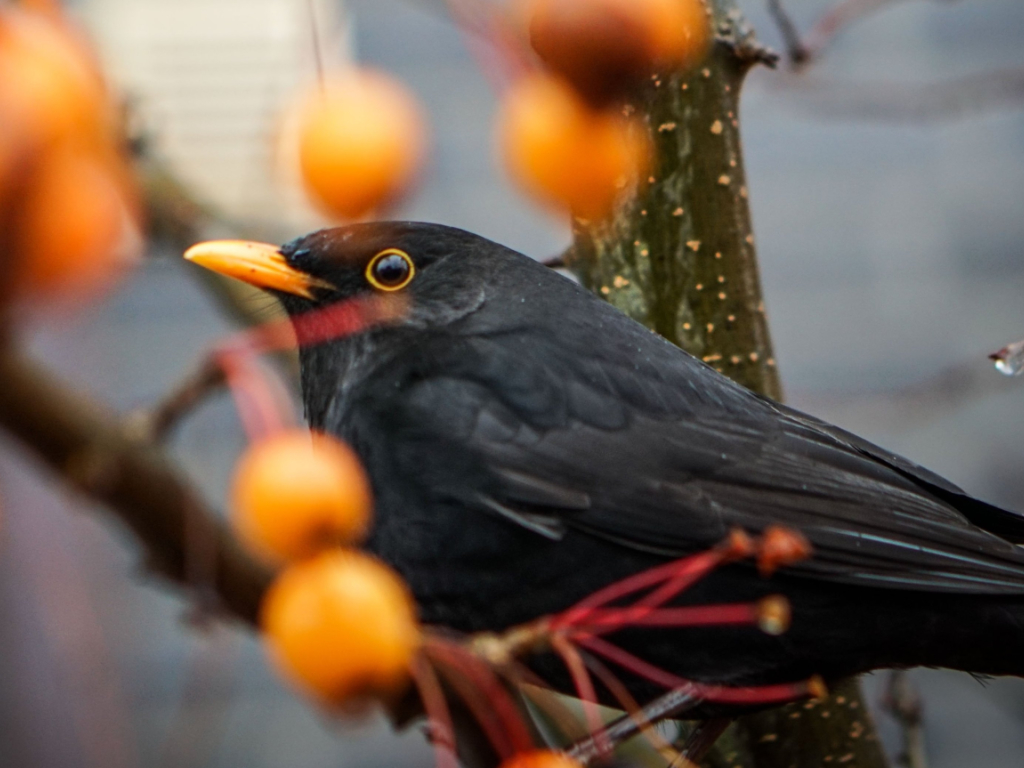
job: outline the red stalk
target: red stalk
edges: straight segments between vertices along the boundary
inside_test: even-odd
[[[488,664],[487,664],[461,645],[432,636],[424,647],[427,655],[440,664],[443,670],[457,673],[449,676],[449,681],[470,708],[500,756],[504,758],[533,748],[532,736],[523,721],[518,709],[509,694]],[[482,694],[483,701],[481,706],[477,694]]]
[[[806,697],[812,694],[812,683],[805,681],[784,684],[730,688],[725,686],[709,685],[687,680],[660,669],[599,638],[593,637],[578,638],[577,643],[598,655],[650,681],[669,689],[691,686],[707,701],[719,703],[752,704],[782,703]]]
[[[224,348],[214,353],[214,357],[223,370],[245,430],[251,441],[281,429],[287,421],[285,416],[286,410],[282,396],[275,391],[263,372],[258,369],[249,351]]]
[[[571,627],[584,621],[594,609],[663,582],[669,582],[638,604],[656,608],[701,578],[723,562],[726,556],[725,552],[715,549],[662,565],[634,575],[601,589],[554,618],[551,623],[552,629]]]
[[[601,752],[606,754],[612,751],[612,746],[609,742],[604,731],[604,725],[597,706],[597,695],[585,664],[576,648],[563,635],[554,635],[551,641],[552,648],[561,657],[572,677],[579,698],[582,703],[589,731],[594,737]]]
[[[459,768],[452,720],[441,685],[433,669],[422,653],[418,653],[413,660],[410,671],[419,693],[432,729],[431,740],[435,755],[436,768]]]
[[[621,608],[595,609],[586,614],[584,618],[574,623],[568,631],[571,637],[576,631],[583,634],[595,634],[609,632],[625,626],[689,627],[729,625],[753,625],[759,621],[758,604],[732,604],[667,608],[651,608],[640,605]]]
[[[650,744],[664,756],[671,766],[680,756],[677,750],[657,732],[653,725],[644,715],[641,708],[622,683],[603,663],[589,654],[580,654],[589,671],[595,675],[609,691],[623,709],[633,719],[640,731]]]

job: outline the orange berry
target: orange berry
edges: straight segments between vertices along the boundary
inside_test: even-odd
[[[565,754],[560,752],[549,750],[536,750],[517,754],[506,760],[501,764],[500,768],[582,768],[582,764]]]
[[[18,268],[16,283],[19,291],[31,294],[91,294],[108,284],[127,266],[125,246],[129,233],[131,202],[126,198],[121,178],[95,154],[72,146],[60,146],[43,155],[17,201],[14,237]]]
[[[711,39],[710,15],[704,0],[525,0],[531,45],[548,67],[571,82],[578,92],[592,103],[600,105],[625,95],[659,65],[681,68],[688,68],[699,62],[707,52]]]
[[[255,551],[272,560],[290,560],[308,556],[327,546],[358,543],[366,533],[371,519],[372,495],[369,482],[359,458],[348,445],[332,437],[296,429],[280,433],[254,444],[239,462],[232,484],[233,521],[242,539]]]
[[[499,143],[506,163],[513,177],[529,192],[540,198],[571,209],[575,215],[594,220],[602,218],[609,214],[622,191],[650,163],[650,138],[643,128],[623,117],[618,110],[597,111],[587,106],[563,80],[543,75],[534,75],[524,79],[510,89],[499,118]]]
[[[771,525],[764,530],[758,545],[757,562],[759,572],[764,576],[769,576],[778,568],[788,566],[810,557],[813,553],[812,546],[807,538],[797,530],[777,525]]]
[[[332,703],[357,703],[360,698],[397,694],[408,678],[408,667],[420,639],[411,598],[403,582],[389,568],[367,555],[353,551],[332,550],[287,568],[269,589],[262,606],[261,623],[273,657],[289,678]]]
[[[709,7],[705,0],[643,0],[641,5],[646,6],[650,25],[653,57],[656,62],[662,62],[680,69],[687,69],[700,63],[707,54],[713,40],[712,19]]]
[[[531,46],[550,69],[568,80],[579,93],[591,103],[601,105],[628,93],[652,68],[650,32],[631,4],[620,0],[531,0],[527,11]]]
[[[114,134],[114,114],[106,89],[91,54],[71,27],[47,13],[25,11],[15,8],[4,8],[0,13],[0,105],[8,120],[13,118],[30,126],[30,133],[39,144],[45,146],[55,141],[71,139],[88,144],[111,140]]]
[[[299,157],[302,176],[311,195],[328,213],[345,218],[359,217],[395,199],[409,187],[421,164],[425,147],[425,123],[417,102],[403,85],[386,74],[369,70],[357,70],[334,77],[312,91],[299,110]]]

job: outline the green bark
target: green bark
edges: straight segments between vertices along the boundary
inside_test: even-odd
[[[586,285],[626,313],[754,391],[781,400],[781,391],[762,299],[740,141],[738,101],[745,74],[755,63],[768,59],[731,0],[713,0],[718,41],[704,65],[692,72],[654,77],[634,106],[648,124],[655,143],[656,158],[651,175],[611,221],[595,227],[580,219],[575,222],[576,241],[566,260]],[[825,701],[790,705],[742,718],[728,729],[704,763],[715,768],[820,768],[832,765],[883,768],[886,763],[856,679],[839,684]]]

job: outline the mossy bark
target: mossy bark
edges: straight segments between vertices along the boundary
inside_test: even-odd
[[[705,63],[693,72],[655,76],[633,106],[649,126],[657,154],[650,177],[641,181],[636,197],[626,202],[613,219],[598,226],[577,219],[575,244],[565,259],[584,283],[623,311],[747,387],[778,400],[782,394],[764,310],[750,216],[739,129],[739,94],[746,73],[755,63],[769,59],[731,0],[712,0],[718,40]],[[886,762],[855,679],[836,686],[828,700],[796,704],[741,718],[729,728],[703,763],[716,768],[820,768],[831,765],[883,768]]]

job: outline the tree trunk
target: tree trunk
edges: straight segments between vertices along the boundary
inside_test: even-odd
[[[771,63],[771,55],[759,46],[732,0],[712,0],[718,41],[703,67],[683,75],[654,76],[635,106],[648,123],[657,149],[652,177],[642,181],[636,197],[625,204],[612,221],[595,226],[578,219],[575,223],[576,243],[566,259],[585,285],[634,318],[750,389],[779,400],[782,394],[764,311],[751,224],[738,121],[739,92],[747,70],[758,62]],[[884,768],[886,763],[856,679],[838,685],[826,701],[795,704],[742,718],[726,732],[705,761],[706,765],[752,768],[820,768],[827,765]]]

